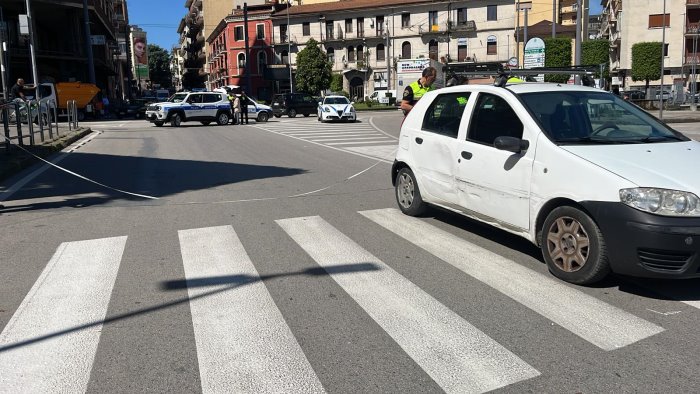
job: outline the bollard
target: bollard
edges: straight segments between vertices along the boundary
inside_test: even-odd
[[[20,107],[19,103],[15,101],[14,103],[15,109],[16,126],[17,130],[18,140],[20,146],[24,146],[22,127],[21,116]]]
[[[10,141],[9,115],[9,108],[7,105],[3,105],[1,109],[2,113],[0,114],[2,117],[3,128],[5,135],[6,139],[5,137],[6,154],[9,154],[11,146]]]

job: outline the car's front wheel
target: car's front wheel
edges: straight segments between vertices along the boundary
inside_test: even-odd
[[[266,112],[262,112],[258,114],[257,119],[258,122],[267,122],[269,119],[269,114]]]
[[[178,113],[176,113],[172,115],[170,122],[172,127],[178,127],[181,125],[182,119],[180,114]]]
[[[563,206],[555,209],[546,217],[543,227],[541,247],[544,259],[553,275],[568,282],[583,285],[590,284],[600,281],[609,274],[610,268],[605,241],[600,229],[590,216],[578,209],[570,206]]]
[[[288,113],[288,117],[292,118],[296,117],[297,113],[298,112],[294,109],[289,109]]]
[[[281,116],[281,114],[274,114],[275,119],[276,118],[280,118]]]
[[[398,174],[395,184],[395,191],[397,202],[401,211],[405,214],[411,216],[418,216],[425,212],[428,206],[423,201],[421,195],[415,176],[411,170],[407,167],[401,169]]]
[[[153,122],[156,127],[160,127],[163,126],[164,122],[160,121],[155,121]]]

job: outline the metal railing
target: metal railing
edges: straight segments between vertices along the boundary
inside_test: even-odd
[[[67,106],[68,124],[69,130],[73,130],[79,128],[79,121],[78,116],[77,105],[75,100],[67,100]]]
[[[34,99],[25,101],[16,100],[0,104],[0,126],[4,135],[4,142],[8,153],[11,146],[11,140],[15,138],[11,133],[13,126],[16,131],[17,146],[25,146],[25,138],[29,137],[29,146],[36,145],[35,136],[38,132],[42,143],[46,141],[45,131],[48,131],[49,140],[60,137],[59,120],[59,111],[55,99],[47,99],[38,100]],[[79,127],[77,106],[74,99],[67,102],[68,108],[68,122],[69,130],[73,130]]]

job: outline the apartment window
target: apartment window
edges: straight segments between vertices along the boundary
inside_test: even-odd
[[[401,23],[402,28],[410,28],[411,24],[410,19],[410,13],[403,13],[401,16]]]
[[[490,35],[492,36],[488,36],[487,41],[487,55],[497,55],[497,40],[496,36]]]
[[[264,40],[265,38],[265,33],[264,24],[257,24],[256,27],[256,38],[259,40]]]
[[[438,23],[438,12],[436,11],[429,11],[429,27],[430,31],[438,31],[439,28]]]
[[[467,23],[467,8],[458,8],[457,11],[457,24],[460,25],[466,25]]]
[[[402,59],[410,59],[411,57],[411,46],[410,42],[406,41],[402,43],[402,48],[401,55]]]
[[[332,39],[334,38],[333,25],[333,21],[327,21],[326,24],[326,39]]]
[[[346,19],[345,22],[345,33],[351,33],[352,31],[353,23],[352,19]]]
[[[266,53],[262,51],[258,53],[258,71],[261,75],[266,67],[267,63],[267,58]]]
[[[357,60],[360,61],[364,61],[364,48],[362,45],[358,45],[357,48]]]
[[[460,62],[466,61],[468,57],[468,48],[466,44],[458,44],[458,57],[457,61]]]
[[[434,39],[430,41],[428,46],[429,58],[434,60],[438,60],[438,42]]]
[[[303,32],[303,36],[309,36],[310,34],[310,22],[304,22],[302,25]]]
[[[364,37],[364,18],[360,17],[358,17],[357,20],[357,37],[360,38]]]
[[[664,57],[668,57],[669,44],[665,44],[664,47],[664,51],[663,55]]]
[[[331,64],[332,66],[335,62],[335,56],[334,52],[335,52],[334,48],[328,48],[327,53],[327,58],[328,60]]]
[[[237,57],[238,61],[238,68],[245,68],[246,66],[246,61],[245,54],[243,53],[239,53]]]
[[[283,50],[281,54],[281,58],[282,64],[289,64],[289,53],[287,50]]]
[[[244,33],[243,26],[236,26],[234,32],[234,37],[235,41],[240,41],[244,40]]]
[[[496,21],[497,19],[497,6],[495,5],[488,5],[487,8],[487,21]]]
[[[347,57],[349,62],[354,62],[355,60],[355,50],[353,46],[348,46],[347,49]]]
[[[378,16],[375,18],[376,22],[376,35],[379,36],[383,35],[384,31],[384,16]]]
[[[385,59],[385,48],[384,44],[378,44],[376,48],[376,56],[378,61],[384,61]]]
[[[649,15],[649,28],[659,28],[663,27],[664,23],[664,18],[666,27],[670,27],[670,14],[656,14],[654,15]]]
[[[280,27],[280,42],[287,42],[288,38],[287,36],[288,34],[288,25],[286,24],[281,24]]]

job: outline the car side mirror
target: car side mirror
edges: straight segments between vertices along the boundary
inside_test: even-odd
[[[500,136],[495,139],[494,143],[494,147],[500,150],[504,150],[509,151],[515,153],[519,153],[529,148],[529,141],[521,139],[515,137],[505,136]]]
[[[318,102],[318,105],[321,106],[322,104],[322,102]]]
[[[355,103],[356,102],[352,101],[351,100],[350,105],[354,105]]]

